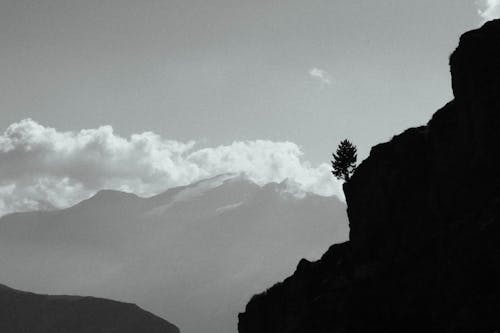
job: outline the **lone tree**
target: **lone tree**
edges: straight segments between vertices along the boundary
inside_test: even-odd
[[[349,180],[356,167],[357,155],[357,148],[349,141],[346,139],[341,141],[337,148],[336,153],[332,153],[333,159],[331,162],[333,167],[332,174],[338,179]]]

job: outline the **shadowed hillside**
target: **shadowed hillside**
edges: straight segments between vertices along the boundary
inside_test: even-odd
[[[497,332],[500,328],[500,144],[500,19],[485,24],[482,28],[465,33],[450,59],[454,100],[435,113],[426,126],[408,129],[388,142],[373,147],[369,157],[359,166],[351,180],[344,185],[350,224],[350,242],[332,246],[318,262],[301,261],[293,275],[264,293],[253,298],[239,317],[239,333],[376,332]]]
[[[0,285],[0,331],[4,333],[17,333],[21,332],[42,333],[70,332],[75,333],[108,333],[112,332],[129,333],[139,333],[143,332],[158,333],[179,333],[177,327],[158,317],[141,309],[135,305],[90,297],[66,296],[48,296],[19,291]]]

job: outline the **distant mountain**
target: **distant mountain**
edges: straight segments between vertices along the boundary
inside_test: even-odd
[[[241,176],[233,175],[222,175],[182,187],[173,188],[152,198],[141,198],[129,193],[106,190],[67,209],[44,212],[16,213],[0,218],[0,281],[20,289],[46,293],[91,295],[131,302],[176,323],[183,333],[232,333],[236,331],[238,313],[253,294],[290,274],[300,258],[317,259],[331,243],[345,241],[349,232],[344,204],[335,197],[323,197],[308,193],[296,194],[291,183],[272,183],[261,187]]]
[[[178,328],[164,320],[141,309],[135,305],[90,297],[66,296],[54,296],[40,295],[16,290],[0,285],[0,333],[18,333],[22,332],[37,333],[53,333],[60,332],[83,333],[107,333],[111,332],[130,333],[179,333]]]

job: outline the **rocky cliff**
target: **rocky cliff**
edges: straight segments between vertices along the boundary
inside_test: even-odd
[[[500,332],[500,31],[500,20],[489,22],[479,29],[465,33],[450,58],[454,100],[436,112],[427,125],[407,130],[390,141],[373,147],[369,157],[361,163],[351,180],[344,185],[350,226],[350,242],[332,246],[318,262],[301,261],[293,275],[262,294],[253,297],[239,318],[239,333],[367,332]]]
[[[66,296],[54,296],[40,295],[16,290],[0,285],[0,333],[18,333],[22,332],[39,333],[108,333],[112,332],[129,333],[140,333],[144,332],[157,333],[179,333],[178,328],[164,320],[152,314],[141,309],[137,305],[90,297]]]

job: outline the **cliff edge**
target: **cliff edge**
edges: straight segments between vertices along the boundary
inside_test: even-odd
[[[435,113],[427,125],[409,129],[387,142],[373,147],[368,158],[362,162],[349,182],[344,185],[350,226],[350,242],[332,246],[318,262],[301,261],[293,275],[262,294],[253,297],[239,317],[239,333],[371,332],[500,332],[500,59],[500,20],[495,20],[461,36],[459,45],[450,58],[454,99]]]

